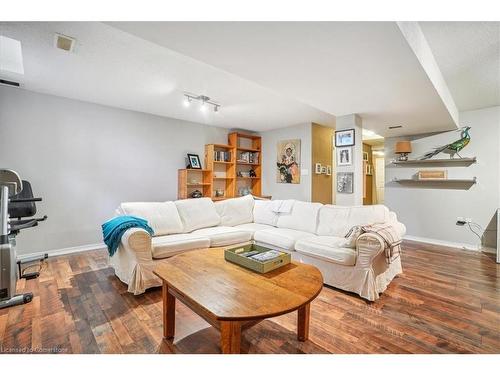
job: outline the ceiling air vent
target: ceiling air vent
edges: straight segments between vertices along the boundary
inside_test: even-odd
[[[402,128],[402,126],[400,125],[396,126],[390,126],[387,128],[391,129],[395,129]]]
[[[20,83],[18,82],[11,81],[3,79],[0,78],[0,83],[1,85],[5,85],[15,87],[20,87]]]
[[[71,37],[56,33],[55,35],[54,42],[55,47],[62,50],[69,52],[73,52],[76,41],[76,39]]]

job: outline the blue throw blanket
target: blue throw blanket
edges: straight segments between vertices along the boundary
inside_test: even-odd
[[[136,227],[141,228],[147,231],[151,235],[155,234],[154,233],[153,229],[148,225],[147,221],[141,218],[133,216],[118,216],[102,224],[102,228],[104,241],[108,248],[109,255],[113,256],[117,249],[120,243],[122,235],[129,229]]]

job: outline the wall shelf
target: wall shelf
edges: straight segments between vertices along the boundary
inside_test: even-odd
[[[391,164],[402,166],[469,166],[477,162],[476,156],[471,158],[439,159],[433,159],[419,160],[417,159],[405,161],[398,161],[396,160],[391,162]]]
[[[397,183],[404,185],[409,185],[422,187],[429,188],[454,189],[463,189],[467,190],[475,184],[477,183],[477,178],[475,177],[471,179],[430,179],[426,180],[410,179],[401,179],[395,178],[391,181]]]

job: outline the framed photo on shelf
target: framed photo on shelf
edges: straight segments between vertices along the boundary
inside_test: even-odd
[[[193,169],[202,169],[201,162],[199,156],[195,154],[187,154],[189,165],[188,163],[188,168]]]
[[[340,166],[347,166],[352,165],[352,147],[338,147],[336,148],[337,152],[337,165]]]
[[[337,147],[341,147],[354,146],[355,144],[355,129],[347,129],[345,130],[335,131],[335,146]]]

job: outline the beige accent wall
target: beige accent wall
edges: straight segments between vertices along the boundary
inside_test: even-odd
[[[325,204],[331,204],[333,201],[333,178],[334,174],[333,155],[333,141],[334,129],[314,123],[312,125],[312,162],[311,169],[312,191],[311,200],[314,202],[319,202]],[[321,174],[315,174],[315,164],[320,163],[324,166],[331,166],[332,171],[331,175]]]

